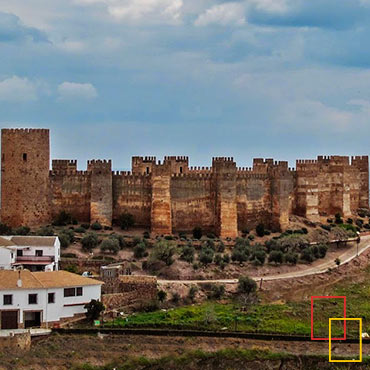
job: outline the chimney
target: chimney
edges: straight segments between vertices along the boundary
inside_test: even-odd
[[[20,288],[22,287],[21,272],[19,269],[18,274],[17,287]]]

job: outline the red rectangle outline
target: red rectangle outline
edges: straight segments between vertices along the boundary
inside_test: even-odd
[[[340,298],[344,300],[344,308],[343,317],[346,318],[346,296],[311,296],[311,340],[329,340],[329,338],[315,338],[313,335],[313,329],[314,325],[313,320],[313,303],[314,299],[318,298],[319,299],[325,299]],[[332,338],[332,340],[346,340],[346,321],[344,321],[344,338]]]

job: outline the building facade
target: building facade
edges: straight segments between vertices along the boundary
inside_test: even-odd
[[[50,221],[62,210],[69,212],[80,221],[98,221],[107,226],[123,212],[133,213],[137,225],[149,228],[156,234],[168,234],[181,231],[190,231],[198,225],[205,231],[212,231],[223,237],[236,237],[240,230],[252,228],[261,222],[271,229],[284,229],[289,225],[289,215],[303,216],[313,221],[319,221],[321,217],[327,217],[339,212],[345,217],[353,215],[359,208],[369,208],[369,173],[367,156],[348,157],[344,156],[319,156],[314,160],[297,160],[295,169],[288,168],[288,162],[257,158],[253,160],[253,168],[237,167],[232,157],[213,157],[211,167],[190,167],[188,157],[166,156],[162,162],[153,157],[132,157],[132,172],[113,172],[111,160],[89,160],[86,171],[77,170],[77,160],[54,160],[49,172],[49,131],[45,129],[2,129],[2,198],[1,221],[12,226],[26,225],[30,226]]]
[[[102,282],[70,273],[66,271],[38,272],[31,272],[27,270],[2,270],[0,273],[0,329],[11,329],[37,327],[50,327],[57,325],[66,320],[84,315],[86,311],[84,305],[93,299],[100,300],[101,296],[101,288]]]
[[[33,271],[55,271],[59,269],[60,251],[60,242],[58,236],[2,236],[0,239],[0,269],[7,269],[24,268]]]

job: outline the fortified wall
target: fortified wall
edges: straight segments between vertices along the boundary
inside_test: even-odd
[[[369,207],[369,176],[367,156],[348,157],[342,156],[319,157],[315,160],[297,160],[295,169],[288,168],[288,162],[257,158],[253,160],[253,168],[237,167],[232,157],[213,157],[211,167],[190,167],[188,156],[169,156],[158,162],[156,157],[132,157],[132,172],[113,172],[111,160],[89,160],[86,171],[78,171],[76,160],[53,160],[50,171],[49,146],[49,129],[2,129],[2,194],[1,221],[12,226],[41,224],[50,222],[60,211],[65,210],[81,222],[99,221],[104,225],[110,225],[122,212],[133,213],[137,225],[150,228],[154,234],[168,234],[181,231],[190,231],[198,225],[205,231],[212,231],[223,237],[236,237],[240,230],[254,227],[260,222],[273,229],[285,229],[289,222],[289,215],[296,214],[317,222],[320,217],[333,215],[338,212],[347,218],[359,209]]]

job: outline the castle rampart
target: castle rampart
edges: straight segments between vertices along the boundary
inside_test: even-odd
[[[313,221],[339,213],[346,217],[355,213],[357,208],[369,208],[369,165],[367,156],[319,156],[315,159],[296,160],[296,169],[288,168],[288,162],[259,158],[253,159],[253,167],[237,167],[233,157],[213,157],[211,167],[199,167],[189,166],[189,158],[185,156],[166,156],[162,162],[152,156],[142,157],[138,156],[132,157],[132,171],[112,171],[111,160],[89,160],[85,171],[77,170],[77,160],[53,159],[51,171],[49,165],[49,129],[2,129],[2,199],[1,220],[13,226],[50,223],[60,211],[65,210],[82,222],[98,221],[108,226],[124,212],[133,213],[137,225],[150,228],[154,234],[167,234],[180,231],[191,231],[196,225],[225,237],[236,237],[241,230],[255,227],[257,223],[263,222],[267,228],[282,229],[288,227],[290,214],[301,215]]]

